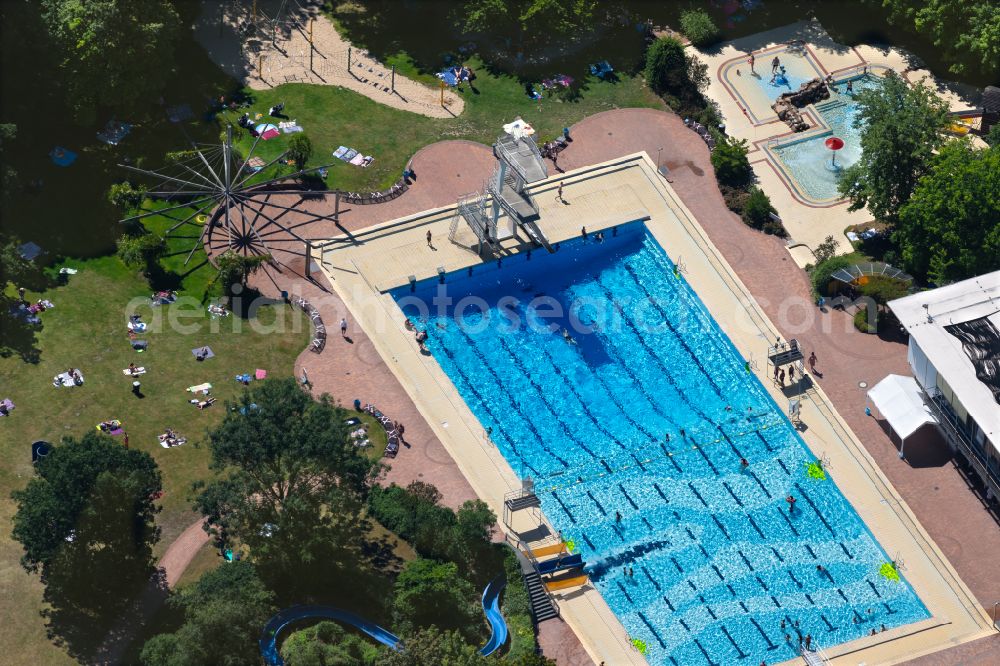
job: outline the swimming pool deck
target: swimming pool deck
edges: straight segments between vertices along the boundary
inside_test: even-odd
[[[411,333],[404,329],[402,313],[386,290],[407,283],[411,275],[418,280],[436,276],[439,267],[448,272],[483,263],[477,255],[446,240],[454,208],[435,209],[373,227],[353,242],[344,236],[324,243],[321,266],[330,282],[478,494],[500,515],[504,493],[521,486],[518,478],[498,450],[484,440],[482,428],[434,359],[421,354]],[[644,217],[648,228],[673,261],[682,261],[688,281],[744,357],[756,360],[758,376],[780,406],[787,398],[772,387],[762,357],[776,330],[645,153],[635,154],[551,178],[529,188],[541,207],[540,226],[553,243],[578,236],[583,224],[590,233]],[[835,663],[896,663],[991,634],[990,620],[818,386],[807,392],[802,410],[803,438],[814,454],[828,457],[831,474],[885,551],[905,564],[904,574],[929,611],[931,619],[836,647],[822,646]],[[624,629],[595,588],[587,587],[558,596],[562,616],[575,631],[594,661],[612,664],[644,663],[642,656],[632,647]],[[555,198],[559,182],[565,183],[566,206]],[[435,249],[427,247],[426,230],[432,230]],[[539,261],[545,261],[545,250],[535,249]],[[511,247],[513,253],[527,248]]]
[[[795,245],[814,249],[830,234],[840,243],[841,253],[851,249],[843,231],[849,226],[868,222],[873,218],[866,210],[850,211],[845,200],[816,201],[800,194],[794,182],[794,174],[788,174],[768,150],[768,144],[794,136],[789,127],[777,118],[750,71],[747,58],[751,51],[755,56],[755,70],[760,77],[770,78],[771,60],[777,56],[795,79],[832,76],[838,79],[860,74],[864,66],[877,73],[892,69],[911,83],[929,86],[956,112],[973,106],[970,90],[937,80],[929,70],[915,68],[913,58],[901,50],[863,45],[849,47],[835,42],[817,22],[803,21],[725,43],[708,53],[691,49],[691,53],[708,66],[709,82],[706,95],[718,103],[729,135],[747,140],[750,148],[749,158],[762,188],[770,197]],[[792,252],[793,259],[801,266],[815,262],[809,250]],[[805,119],[813,127],[821,122],[811,106],[803,110]],[[800,40],[806,43],[801,53],[790,52],[788,42]]]

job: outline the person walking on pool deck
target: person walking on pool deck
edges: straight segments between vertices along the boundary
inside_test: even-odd
[[[560,182],[558,187],[557,194],[557,198],[561,203],[565,204],[566,202],[563,196],[563,184],[564,183]]]
[[[785,373],[784,369],[780,369],[778,375],[779,381],[782,387],[785,383]]]
[[[808,363],[812,372],[815,373],[815,366],[817,359],[815,352],[813,350],[808,358]]]
[[[792,364],[789,368],[788,373],[789,381],[790,383],[795,381],[794,377],[795,373],[795,368]]]
[[[779,372],[780,370],[780,366],[776,364],[774,370],[774,379],[776,383],[778,382]]]
[[[346,337],[347,327],[348,327],[346,318],[342,318],[340,323],[340,327],[342,335],[342,337]]]
[[[750,67],[751,73],[754,74],[755,72],[754,67],[755,61],[755,57],[753,53],[751,52],[748,57],[747,61]]]
[[[430,230],[427,230],[426,235],[427,246],[433,249],[432,238],[432,234]]]
[[[778,56],[775,56],[771,62],[772,70],[772,74],[776,74],[779,66],[780,64],[780,60]]]

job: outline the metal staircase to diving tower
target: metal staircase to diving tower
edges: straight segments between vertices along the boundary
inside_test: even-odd
[[[453,243],[461,220],[471,228],[478,241],[477,251],[481,254],[484,247],[495,253],[499,250],[501,241],[516,235],[518,227],[536,244],[543,247],[550,252],[554,251],[538,225],[539,207],[525,187],[547,177],[547,167],[533,138],[516,128],[514,133],[504,132],[493,145],[493,151],[498,163],[482,191],[460,197],[450,229],[449,238]],[[501,225],[501,213],[506,214],[507,225]]]

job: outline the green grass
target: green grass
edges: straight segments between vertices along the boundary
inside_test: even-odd
[[[438,119],[392,108],[341,87],[301,84],[286,84],[264,91],[255,91],[256,100],[249,112],[266,114],[269,107],[278,102],[285,102],[285,113],[300,124],[313,143],[313,156],[308,165],[317,166],[333,162],[327,181],[329,187],[340,190],[369,191],[389,186],[398,179],[409,160],[420,148],[440,140],[461,139],[490,144],[495,140],[503,125],[520,115],[535,126],[540,141],[551,140],[569,126],[590,115],[615,108],[632,107],[664,108],[662,102],[647,89],[639,77],[624,76],[617,82],[604,82],[591,77],[582,82],[574,100],[557,95],[546,96],[541,102],[534,102],[526,96],[523,86],[513,77],[492,74],[479,61],[472,59],[469,63],[476,69],[478,96],[464,86],[465,111],[456,118]],[[342,144],[376,158],[368,168],[360,168],[332,158],[331,153]],[[256,153],[268,162],[286,149],[289,134],[271,140],[258,142]],[[252,144],[252,137],[243,131],[237,143],[245,153]],[[417,71],[404,55],[398,64],[408,61],[407,70]],[[235,125],[238,114],[229,113],[227,117]]]
[[[41,353],[38,364],[28,364],[15,357],[0,359],[0,392],[17,404],[11,416],[0,419],[0,523],[8,525],[15,509],[9,492],[22,487],[31,478],[30,443],[38,439],[57,442],[65,435],[80,436],[104,419],[121,419],[130,437],[130,447],[149,452],[157,461],[164,476],[164,493],[157,521],[163,532],[157,555],[196,517],[187,501],[191,482],[209,475],[205,432],[219,423],[224,413],[224,400],[236,398],[243,387],[234,380],[234,375],[263,367],[272,376],[292,376],[294,360],[309,342],[309,324],[299,311],[283,305],[262,307],[254,323],[235,318],[209,319],[201,301],[213,273],[199,250],[189,266],[194,268],[182,278],[181,295],[191,299],[183,308],[148,308],[150,289],[145,280],[113,257],[68,261],[63,264],[80,270],[64,285],[28,295],[28,299],[49,298],[57,307],[41,314],[43,325],[36,340]],[[22,551],[7,529],[0,531],[0,640],[11,663],[52,664],[71,663],[67,655],[47,639],[38,612],[42,607],[41,588],[37,576],[26,574],[17,563]],[[127,306],[133,299],[144,305],[138,310],[151,325],[162,315],[163,329],[149,333],[149,351],[139,354],[131,349],[126,332]],[[186,386],[211,381],[218,404],[201,412],[187,402]],[[54,389],[51,377],[71,367],[81,368],[86,381],[82,387]],[[156,435],[169,425],[188,437],[187,445],[169,450],[161,448]],[[121,373],[130,361],[149,370],[141,377],[143,400],[131,394],[130,380]],[[217,356],[199,364],[189,349],[209,344]],[[188,329],[182,332],[169,326],[169,313],[180,314],[175,320]],[[169,270],[184,258],[170,257],[164,262]]]

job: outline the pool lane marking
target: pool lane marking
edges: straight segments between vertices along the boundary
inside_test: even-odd
[[[570,519],[573,524],[577,522],[574,516],[563,501],[557,494],[554,490],[550,493],[553,497],[559,504],[562,509]]]
[[[751,623],[757,630],[761,635],[768,645],[768,651],[776,649],[781,646],[774,643],[769,637],[764,629],[760,625],[754,617],[750,617],[749,619]]]
[[[711,658],[709,654],[701,644],[696,637],[693,641],[705,657],[709,665],[710,666],[721,666],[716,662],[714,662]]]
[[[641,281],[634,268],[625,260],[621,264],[631,276],[635,282],[646,295],[648,300],[662,316],[665,323],[673,336],[682,346],[712,386],[714,391],[721,401],[725,402],[722,393],[721,388],[716,382],[714,377],[709,373],[700,360],[674,326],[667,314],[659,302]]]
[[[635,511],[639,511],[639,508],[635,501],[632,499],[624,488],[622,483],[618,483],[617,486],[620,491],[625,498]]]
[[[710,508],[707,503],[698,491],[693,484],[691,480],[686,483],[693,493],[706,508]]]
[[[732,539],[728,532],[722,523],[718,519],[715,514],[711,514],[711,517],[714,522],[723,535],[728,541],[732,541]]]
[[[728,630],[725,626],[720,626],[720,629],[722,632],[737,651],[739,655],[739,659],[745,659],[748,655],[742,651],[740,647],[730,634]]]
[[[569,381],[547,349],[542,345],[537,346],[544,355],[555,374],[563,380],[564,387],[570,391],[595,427],[608,438],[618,445],[624,452],[632,453],[629,449],[595,417],[587,403],[576,389],[574,383]],[[518,362],[516,355],[504,337],[500,336],[500,344],[510,356]],[[519,364],[519,368],[524,368],[524,373],[528,370]]]
[[[696,414],[710,424],[714,422],[703,411],[694,404],[678,384],[677,380],[669,370],[663,360],[655,352],[643,338],[634,324],[628,317],[622,316],[621,320],[631,329],[636,339],[649,357],[659,366],[668,382],[674,389],[683,402]],[[604,293],[605,297],[612,303],[616,303],[609,289],[598,278],[594,282]],[[605,339],[610,339],[611,336],[604,335]]]
[[[723,486],[738,505],[738,506],[742,507],[744,506],[743,502],[739,499],[733,491],[730,485],[725,480],[722,483]]]
[[[455,360],[454,355],[442,344],[441,349],[453,364],[454,368],[458,375],[466,385],[468,389],[479,402],[482,407],[497,427],[500,433],[508,443],[515,455],[517,455],[522,464],[529,468],[537,477],[541,472],[532,466],[518,450],[517,446],[504,425],[502,421],[497,418],[489,404],[478,391],[471,382]]]
[[[762,539],[767,540],[766,536],[759,527],[756,522],[748,512],[746,515],[750,524]]]
[[[655,588],[658,592],[662,591],[660,584],[653,578],[648,570],[644,565],[640,565],[640,569]]]
[[[539,400],[549,412],[554,420],[565,436],[594,458],[598,458],[597,454],[593,451],[583,442],[582,438],[577,436],[559,416],[551,404],[547,401],[545,392],[531,375],[519,357],[512,353],[501,336],[500,344],[512,359],[514,364],[538,395]],[[501,387],[509,390],[511,387],[505,386],[488,363],[485,355],[479,354],[485,365],[490,368]],[[472,338],[463,330],[462,332],[472,347]],[[478,354],[478,347],[474,350]]]
[[[666,645],[663,640],[659,634],[654,628],[642,611],[636,611],[639,617],[656,639],[662,648],[666,649]]]
[[[603,516],[607,516],[607,512],[598,500],[593,495],[592,491],[588,490],[586,494],[593,501],[597,508]]]
[[[785,521],[789,528],[796,537],[800,537],[801,535],[795,527],[791,520],[782,508],[779,506],[775,508],[777,512]]]
[[[836,538],[837,534],[807,493],[798,482],[794,482],[794,486],[800,493],[816,514],[822,523],[830,533],[832,537]]]

